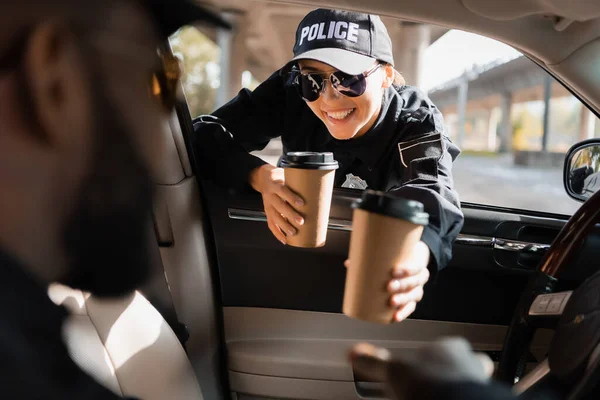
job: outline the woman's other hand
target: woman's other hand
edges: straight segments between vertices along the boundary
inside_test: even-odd
[[[390,303],[396,310],[394,316],[395,322],[400,322],[406,319],[415,311],[417,303],[423,298],[424,290],[424,286],[429,279],[430,274],[427,267],[430,259],[430,251],[427,245],[420,240],[415,246],[411,256],[408,260],[401,264],[394,267],[391,279],[386,288],[390,294]],[[349,265],[348,259],[345,263],[347,268]]]

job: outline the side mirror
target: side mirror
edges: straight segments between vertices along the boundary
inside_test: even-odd
[[[564,185],[568,195],[574,199],[580,201],[585,201],[600,189],[600,137],[576,143],[567,153],[565,160],[563,177]]]

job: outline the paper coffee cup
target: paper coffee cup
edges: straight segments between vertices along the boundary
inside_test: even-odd
[[[296,235],[288,236],[286,240],[288,245],[296,247],[313,248],[325,246],[335,175],[335,171],[338,167],[338,163],[334,160],[333,153],[299,152],[291,152],[284,155],[278,164],[284,169],[285,181],[286,186],[301,197],[305,201],[303,206],[291,205],[304,217],[304,225],[300,226],[295,225],[298,231]]]
[[[420,240],[424,227],[428,222],[428,214],[424,212],[422,203],[381,192],[368,190],[363,193],[362,199],[353,204],[354,210],[349,255],[349,259],[344,296],[343,311],[347,316],[362,320],[386,324],[393,322],[395,309],[391,306],[391,294],[386,289],[393,275],[394,267],[409,259],[416,244]]]

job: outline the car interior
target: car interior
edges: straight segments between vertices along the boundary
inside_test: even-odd
[[[401,324],[381,325],[351,319],[342,314],[346,259],[352,227],[351,203],[360,197],[360,191],[335,188],[326,247],[315,249],[283,247],[269,232],[259,193],[230,193],[198,177],[189,143],[193,134],[189,110],[183,101],[171,117],[163,137],[152,139],[158,149],[155,204],[151,223],[155,266],[152,278],[145,287],[125,298],[107,301],[55,284],[48,289],[52,300],[67,307],[72,314],[64,333],[73,359],[100,382],[118,394],[146,399],[292,399],[303,400],[387,398],[383,385],[355,374],[346,356],[352,345],[362,340],[391,349],[393,353],[406,353],[444,336],[466,337],[475,351],[486,352],[497,365],[496,377],[514,386],[517,393],[533,390],[543,376],[552,375],[552,353],[577,351],[553,342],[569,343],[569,333],[557,330],[558,320],[584,287],[599,289],[587,281],[598,270],[595,263],[600,254],[600,229],[595,226],[599,202],[592,196],[574,216],[512,209],[462,202],[466,222],[454,246],[452,263],[430,280],[415,313]],[[388,0],[310,0],[290,1],[272,0],[268,3],[284,3],[362,11],[405,21],[421,22],[477,33],[511,45],[553,76],[597,115],[600,111],[600,3],[583,0],[438,0],[433,4],[417,0],[392,1]],[[597,368],[599,328],[578,342],[591,343],[577,366],[587,363],[592,370],[579,371],[565,394],[566,399],[587,373]],[[534,306],[556,294],[561,294],[562,308],[538,324],[525,321],[522,315],[533,315]],[[228,11],[236,2],[213,0],[202,3],[221,11]]]

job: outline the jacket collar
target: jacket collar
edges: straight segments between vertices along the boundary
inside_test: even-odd
[[[0,318],[15,324],[16,328],[26,329],[30,332],[38,332],[37,334],[60,334],[63,320],[68,316],[66,310],[62,307],[55,305],[47,295],[47,287],[34,280],[19,261],[0,248],[0,272],[2,276],[0,280],[0,301],[2,305]]]
[[[371,168],[376,168],[386,159],[389,152],[394,150],[404,135],[409,133],[406,129],[410,124],[415,128],[410,130],[410,135],[437,132],[443,133],[443,117],[437,108],[423,92],[415,87],[409,86],[392,86],[384,91],[382,106],[379,117],[371,129],[363,136],[353,140],[342,141],[333,139],[336,145],[347,150]]]

